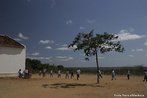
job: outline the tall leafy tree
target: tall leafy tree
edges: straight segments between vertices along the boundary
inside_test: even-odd
[[[98,55],[99,53],[103,54],[107,52],[114,51],[118,52],[122,52],[124,51],[124,47],[121,45],[119,41],[117,41],[118,38],[119,37],[113,34],[110,34],[106,32],[105,32],[102,34],[95,34],[94,36],[93,31],[94,30],[90,31],[89,33],[78,33],[76,37],[74,39],[72,43],[67,46],[69,47],[73,47],[74,51],[80,50],[84,50],[83,51],[86,57],[85,56],[85,60],[89,60],[89,57],[94,56],[95,56],[96,60],[97,70],[97,83],[99,83],[99,72],[100,68],[99,66]]]

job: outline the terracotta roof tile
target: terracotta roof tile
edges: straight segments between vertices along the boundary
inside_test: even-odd
[[[7,47],[20,48],[24,48],[24,46],[18,42],[11,38],[5,35],[0,35],[0,47]]]

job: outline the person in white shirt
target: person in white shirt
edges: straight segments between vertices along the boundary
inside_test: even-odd
[[[62,77],[61,76],[61,72],[62,71],[58,70],[58,78]]]
[[[66,73],[65,78],[69,78],[69,71],[66,71]]]
[[[81,70],[79,68],[77,71],[77,80],[79,80],[80,76],[80,74]]]
[[[20,68],[18,72],[18,77],[21,78],[22,78],[22,70]]]
[[[53,77],[53,70],[51,70],[50,73],[50,77]]]
[[[26,67],[25,72],[27,80],[29,77],[29,71]]]
[[[113,68],[112,73],[112,80],[115,79],[116,81],[115,72]]]
[[[98,75],[102,78],[103,78],[101,72],[101,70],[98,70],[99,75],[98,73]]]
[[[130,78],[130,70],[128,70],[127,75],[128,81]]]
[[[147,71],[145,71],[144,74],[144,80],[142,80],[147,82]]]
[[[43,71],[43,77],[45,77],[47,69],[44,68]]]

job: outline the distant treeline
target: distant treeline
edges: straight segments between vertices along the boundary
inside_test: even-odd
[[[55,72],[59,71],[57,70],[65,71],[65,67],[62,65],[48,64],[44,64],[40,62],[42,61],[35,59],[31,59],[27,58],[26,61],[26,68],[30,70],[28,71],[31,71],[33,73],[39,73],[37,72],[44,70],[42,69],[46,69],[48,73],[51,69],[52,70]]]
[[[129,67],[100,67],[100,69],[102,73],[103,74],[108,75],[109,74],[110,75],[112,71],[112,69],[114,69],[117,75],[126,75],[129,69],[131,75],[143,75],[145,70],[146,71],[147,71],[147,67],[145,67],[142,65],[135,65],[137,66]],[[96,67],[82,67],[80,68],[82,73],[92,74],[96,74]],[[67,69],[71,69],[74,70],[78,68],[71,67]]]
[[[129,67],[120,67],[114,68],[116,73],[116,74],[121,75],[126,75],[129,69],[130,72],[130,75],[144,75],[144,71],[146,71],[147,69],[147,68],[141,65],[137,65],[139,66]],[[109,74],[111,72],[109,71],[105,71],[105,74]]]
[[[72,72],[76,73],[76,70],[79,69],[81,70],[81,73],[94,74],[96,74],[96,67],[64,67],[64,65],[47,64],[42,64],[40,60],[32,59],[27,58],[26,61],[26,68],[27,68],[33,73],[37,73],[41,70],[46,69],[48,73],[49,72],[51,71],[49,70],[53,70],[54,72],[58,72],[56,71],[61,70],[61,72],[65,72],[66,70],[70,71],[74,71]],[[129,70],[130,70],[130,74],[133,75],[143,75],[145,70],[146,71],[147,71],[147,67],[145,67],[142,65],[135,65],[137,66],[129,67],[100,67],[100,69],[103,75],[104,74],[111,74],[112,69],[114,69],[117,75],[126,75],[128,71]]]

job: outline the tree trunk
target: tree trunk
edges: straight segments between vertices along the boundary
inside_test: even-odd
[[[99,78],[100,80],[99,73],[99,66],[98,59],[97,48],[96,51],[96,59],[97,71],[97,83],[99,83]]]

